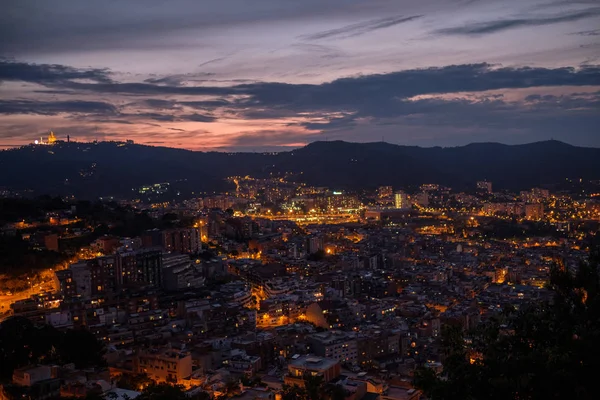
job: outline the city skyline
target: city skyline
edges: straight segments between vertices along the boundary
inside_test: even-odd
[[[338,140],[426,146],[457,146],[475,142],[526,143],[554,138],[578,146],[600,147],[600,140],[595,129],[600,123],[600,73],[597,38],[600,9],[595,1],[508,1],[501,4],[485,1],[328,1],[284,1],[264,0],[255,2],[158,2],[105,2],[83,6],[71,1],[58,1],[51,4],[11,0],[0,19],[2,36],[10,39],[0,44],[0,145],[7,147],[29,143],[53,130],[59,139],[92,140],[133,140],[138,143],[202,150],[262,151],[291,149],[319,140]]]

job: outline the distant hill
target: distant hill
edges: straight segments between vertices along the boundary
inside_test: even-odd
[[[294,173],[298,180],[311,185],[345,189],[374,188],[383,185],[391,185],[397,188],[410,187],[425,183],[438,183],[457,188],[472,188],[477,180],[490,180],[496,189],[522,189],[560,182],[567,178],[600,179],[600,149],[578,147],[555,141],[549,141],[520,145],[505,145],[494,143],[481,143],[449,148],[426,148],[396,145],[385,143],[354,143],[334,141],[330,142],[317,142],[292,151],[277,153],[240,153],[200,152],[169,148],[111,142],[89,143],[58,143],[52,146],[29,146],[0,152],[0,186],[15,189],[31,189],[37,194],[72,194],[84,198],[113,195],[124,196],[132,193],[132,188],[159,182],[170,182],[173,188],[185,195],[224,190],[229,187],[225,180],[226,176],[239,175],[264,176],[286,172]]]

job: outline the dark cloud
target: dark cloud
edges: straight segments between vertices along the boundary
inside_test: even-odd
[[[532,103],[539,109],[547,109],[571,111],[584,112],[589,112],[589,111],[597,113],[600,108],[600,92],[594,92],[596,93],[581,94],[575,93],[568,95],[557,96],[555,95],[530,95],[525,98],[525,101]]]
[[[3,0],[0,15],[0,38],[10,38],[10,40],[0,40],[0,54],[17,54],[23,52],[89,51],[101,49],[150,49],[187,44],[187,37],[190,31],[199,36],[205,35],[210,45],[208,30],[212,34],[215,29],[225,29],[236,26],[286,20],[311,19],[325,15],[339,17],[355,17],[359,11],[352,5],[364,4],[364,0],[301,0],[297,1],[265,0],[238,0],[216,1],[181,0],[174,1],[154,0],[134,1],[127,3],[112,1],[86,2],[85,6],[71,0],[38,1],[34,0]],[[384,5],[374,4],[372,8],[381,9]]]
[[[86,119],[87,122],[94,123],[104,123],[108,122],[113,123],[127,125],[135,125],[135,122],[127,120],[119,119]]]
[[[231,141],[231,147],[247,148],[260,147],[263,146],[257,146],[258,143],[267,143],[271,146],[278,146],[295,145],[293,144],[308,142],[319,137],[319,134],[300,134],[296,131],[283,129],[281,130],[259,130],[243,132],[235,137]]]
[[[183,101],[178,103],[181,105],[197,109],[213,109],[221,107],[226,107],[231,105],[231,102],[225,99],[216,99],[218,100],[195,101]]]
[[[325,130],[330,131],[343,130],[352,127],[356,126],[355,115],[346,117],[332,118],[324,122],[316,122],[300,123],[300,125],[310,130],[318,130],[323,131]]]
[[[204,67],[204,66],[226,60],[229,57],[227,56],[225,57],[221,57],[212,59],[202,63],[197,66],[199,67]],[[211,75],[215,75],[213,74],[208,74]]]
[[[204,72],[202,73],[186,74],[174,75],[163,77],[149,78],[144,81],[148,83],[169,85],[176,86],[180,86],[184,82],[189,80],[199,82],[203,82],[210,81],[205,78],[216,76],[215,75],[217,74],[213,73]]]
[[[148,95],[165,95],[169,94],[192,95],[223,95],[235,93],[235,88],[211,87],[207,86],[181,87],[177,85],[162,85],[151,83],[121,83],[111,80],[108,69],[80,69],[62,65],[25,63],[8,60],[0,60],[0,81],[21,81],[39,84],[50,88],[51,92],[60,94],[89,92],[113,94]]]
[[[296,112],[309,111],[337,111],[368,110],[375,113],[383,107],[396,104],[398,100],[426,94],[466,92],[475,92],[498,89],[506,89],[548,86],[573,86],[600,85],[600,67],[592,66],[579,69],[569,68],[496,68],[488,64],[474,64],[411,70],[386,74],[370,75],[340,79],[319,85],[298,85],[278,83],[264,83],[249,85],[242,85],[235,87],[251,96],[241,104],[255,107],[248,112],[263,108],[268,111],[272,107],[281,114],[286,110],[292,110]]]
[[[0,114],[29,114],[52,115],[63,113],[87,113],[92,114],[115,115],[118,113],[116,108],[111,104],[102,102],[88,101],[53,101],[47,102],[23,100],[0,100]]]
[[[180,116],[179,119],[182,120],[192,121],[199,122],[213,122],[217,120],[215,117],[207,115],[203,115],[195,113],[196,114],[184,115]]]
[[[217,118],[209,115],[202,115],[197,113],[186,115],[181,115],[170,113],[168,114],[156,112],[139,112],[135,113],[125,113],[119,114],[119,118],[130,118],[138,120],[150,120],[166,122],[179,122],[183,121],[206,122],[213,122],[217,120]]]
[[[396,97],[403,98],[423,94],[533,87],[541,86],[584,85],[600,85],[600,66],[587,66],[580,69],[568,68],[497,68],[489,64],[481,63],[421,69],[407,70],[398,72],[343,78],[319,85],[276,83],[265,82],[242,84],[228,87],[200,86],[181,87],[146,83],[124,83],[99,81],[95,83],[85,83],[64,78],[53,80],[38,79],[36,82],[55,89],[66,89],[74,91],[104,94],[213,96],[219,98],[215,100],[186,101],[179,104],[200,108],[204,107],[240,105],[247,106],[296,106],[309,108],[360,104],[383,98]],[[159,99],[149,99],[147,104],[153,107],[173,107],[174,103]],[[49,68],[62,71],[71,71],[71,67],[40,65],[33,65],[36,70],[45,70]],[[242,95],[246,98],[242,100],[229,101],[226,96]],[[14,80],[21,79],[12,74]]]
[[[176,117],[173,115],[162,114],[156,113],[137,113],[133,114],[121,114],[121,117],[131,117],[144,119],[148,119],[158,121],[168,122],[172,122],[176,120]]]
[[[313,34],[301,36],[300,39],[307,40],[316,40],[327,39],[336,37],[341,38],[355,37],[361,35],[377,30],[408,22],[422,17],[422,15],[415,15],[413,16],[401,16],[387,17],[368,21],[349,25],[340,28],[319,32]]]
[[[79,69],[63,65],[45,64],[33,64],[0,59],[0,82],[5,81],[21,81],[48,85],[55,84],[72,80],[89,80],[100,83],[108,83],[111,82],[108,69]]]
[[[78,90],[84,92],[141,95],[166,95],[170,94],[189,95],[224,95],[233,94],[237,91],[233,88],[213,87],[203,86],[187,87],[160,85],[145,83],[98,83],[94,84],[69,81],[61,84],[62,87],[72,90]]]
[[[370,129],[397,129],[402,126],[461,129],[497,130],[518,127],[540,134],[542,128],[557,134],[559,128],[570,132],[569,123],[578,128],[581,135],[591,135],[592,127],[600,125],[600,95],[584,91],[566,96],[548,95],[544,93],[543,87],[574,86],[600,87],[600,66],[590,66],[578,68],[505,68],[483,63],[400,71],[392,73],[359,76],[344,78],[321,84],[292,84],[267,82],[243,84],[227,87],[183,87],[146,83],[92,82],[84,83],[76,79],[37,80],[40,84],[59,90],[63,88],[86,94],[129,96],[133,100],[119,108],[105,102],[63,101],[47,102],[16,100],[5,100],[0,103],[0,112],[14,114],[33,113],[50,115],[63,112],[77,114],[81,122],[93,121],[85,114],[99,114],[107,117],[105,122],[131,121],[135,123],[149,124],[153,121],[177,123],[189,121],[208,123],[224,118],[280,120],[284,135],[273,130],[248,132],[232,141],[232,146],[242,147],[251,145],[251,140],[278,145],[287,145],[306,140],[298,132],[298,126],[314,132],[325,132],[340,136],[350,132],[360,132],[365,136]],[[484,93],[493,90],[539,88],[539,92],[515,103],[507,102],[501,95]],[[441,95],[460,92],[472,94],[452,101]],[[193,133],[181,131],[181,136],[193,137]],[[69,66],[55,70],[69,71]]]
[[[600,29],[597,29],[593,30],[581,31],[572,33],[572,35],[585,36],[600,36]]]
[[[600,8],[596,7],[581,11],[567,13],[546,17],[516,18],[482,22],[478,22],[455,27],[439,29],[433,32],[436,34],[449,35],[481,35],[494,33],[510,29],[531,26],[539,26],[548,25],[565,22],[572,22],[600,15]]]
[[[153,99],[147,99],[137,104],[142,106],[146,106],[150,108],[161,109],[170,109],[179,108],[176,101],[171,100]]]

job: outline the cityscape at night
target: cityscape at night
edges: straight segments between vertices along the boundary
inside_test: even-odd
[[[600,354],[600,72],[599,44],[600,8],[597,1],[338,0],[106,1],[102,2],[7,0],[0,15],[0,276],[0,400],[479,400],[596,399]]]

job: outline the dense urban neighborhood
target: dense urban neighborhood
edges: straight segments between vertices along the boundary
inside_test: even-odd
[[[475,366],[483,359],[472,332],[495,323],[500,336],[515,333],[509,317],[554,299],[557,290],[550,282],[554,270],[574,275],[589,263],[600,221],[600,182],[571,180],[558,186],[512,192],[496,189],[490,181],[472,182],[471,190],[459,191],[433,183],[404,189],[388,186],[354,192],[297,183],[284,174],[269,177],[233,176],[228,179],[231,191],[205,194],[183,200],[168,200],[169,181],[132,188],[133,199],[102,198],[92,201],[45,196],[30,198],[6,189],[0,202],[2,223],[0,363],[3,383],[0,399],[106,398],[279,399],[417,400],[435,396],[435,376],[444,376],[447,387],[453,382],[447,370],[449,333],[465,335],[460,344],[466,365]]]

